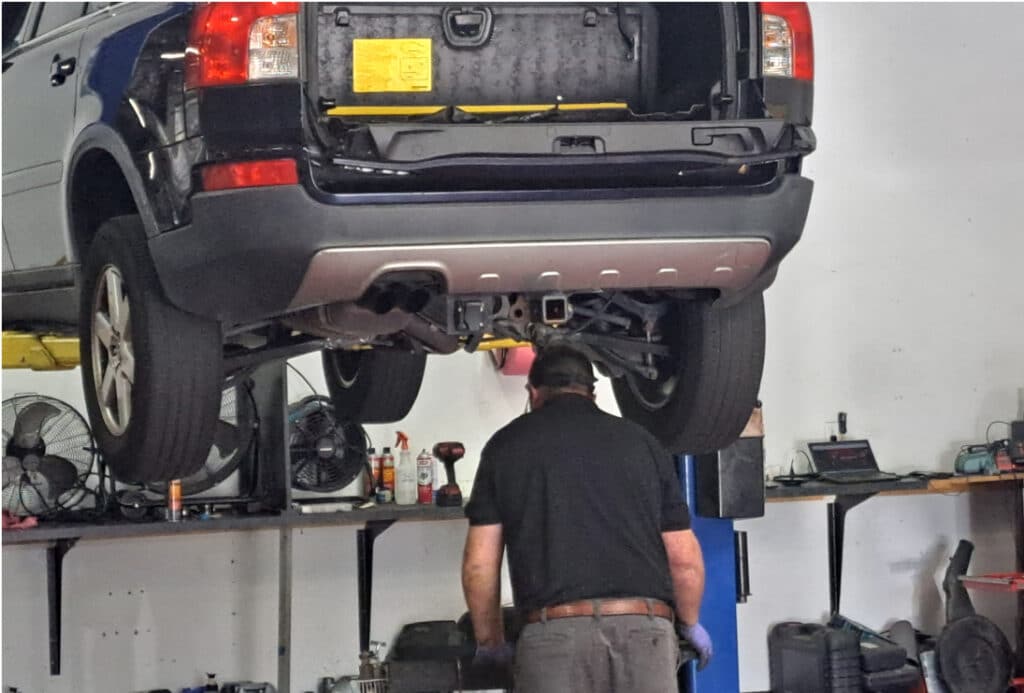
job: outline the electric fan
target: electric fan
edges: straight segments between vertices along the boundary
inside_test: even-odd
[[[360,424],[337,422],[331,400],[323,395],[312,395],[288,406],[289,442],[293,487],[300,490],[327,493],[343,490],[358,479],[363,480],[348,497],[365,499],[369,491],[367,481],[369,477],[366,434]]]
[[[248,392],[246,380],[232,380],[227,383],[222,392],[221,408],[213,444],[204,466],[194,474],[181,480],[183,496],[193,496],[215,487],[236,471],[249,451],[253,438],[255,425],[254,408]],[[150,491],[164,495],[167,490],[167,483],[153,483],[146,486]]]
[[[76,410],[62,400],[35,394],[16,396],[3,401],[3,431],[4,453],[2,470],[3,508],[12,514],[44,516],[76,507],[88,493],[85,484],[95,461],[95,444],[88,424]]]

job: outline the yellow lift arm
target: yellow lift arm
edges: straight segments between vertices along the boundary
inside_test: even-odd
[[[27,368],[39,371],[73,369],[79,365],[79,339],[75,337],[52,335],[42,335],[33,333],[13,331],[2,331],[2,369]]]
[[[39,371],[74,369],[80,364],[78,338],[54,335],[42,335],[33,333],[13,331],[2,331],[2,369],[26,368]],[[486,338],[478,347],[479,351],[529,346],[529,342],[520,342],[510,339]]]

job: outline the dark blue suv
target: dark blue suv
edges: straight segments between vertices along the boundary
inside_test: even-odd
[[[801,175],[801,159],[812,151],[813,48],[807,7],[798,3],[452,5],[225,3],[3,3],[3,320],[6,327],[67,330],[80,335],[83,380],[90,417],[104,455],[120,479],[164,481],[190,474],[202,464],[213,439],[223,379],[268,360],[320,349],[336,411],[352,422],[388,422],[405,417],[417,396],[427,355],[490,347],[499,339],[543,345],[565,339],[587,352],[612,383],[622,413],[649,428],[674,451],[702,452],[726,446],[740,432],[757,398],[764,354],[764,292],[802,232],[813,184]]]

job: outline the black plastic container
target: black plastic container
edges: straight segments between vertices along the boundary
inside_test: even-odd
[[[770,681],[772,693],[860,693],[862,681],[859,641],[856,635],[817,624],[783,623],[775,626],[769,632]]]
[[[863,674],[863,690],[872,693],[910,693],[920,682],[923,677],[919,668],[906,664],[897,669]]]

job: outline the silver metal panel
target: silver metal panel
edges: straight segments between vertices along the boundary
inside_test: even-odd
[[[290,308],[297,309],[333,302],[357,300],[376,279],[388,273],[417,270],[432,271],[443,277],[451,294],[570,291],[640,288],[713,288],[731,292],[749,285],[765,267],[771,251],[769,242],[760,238],[734,238],[726,239],[655,239],[535,243],[497,243],[334,248],[319,251],[313,258]]]

